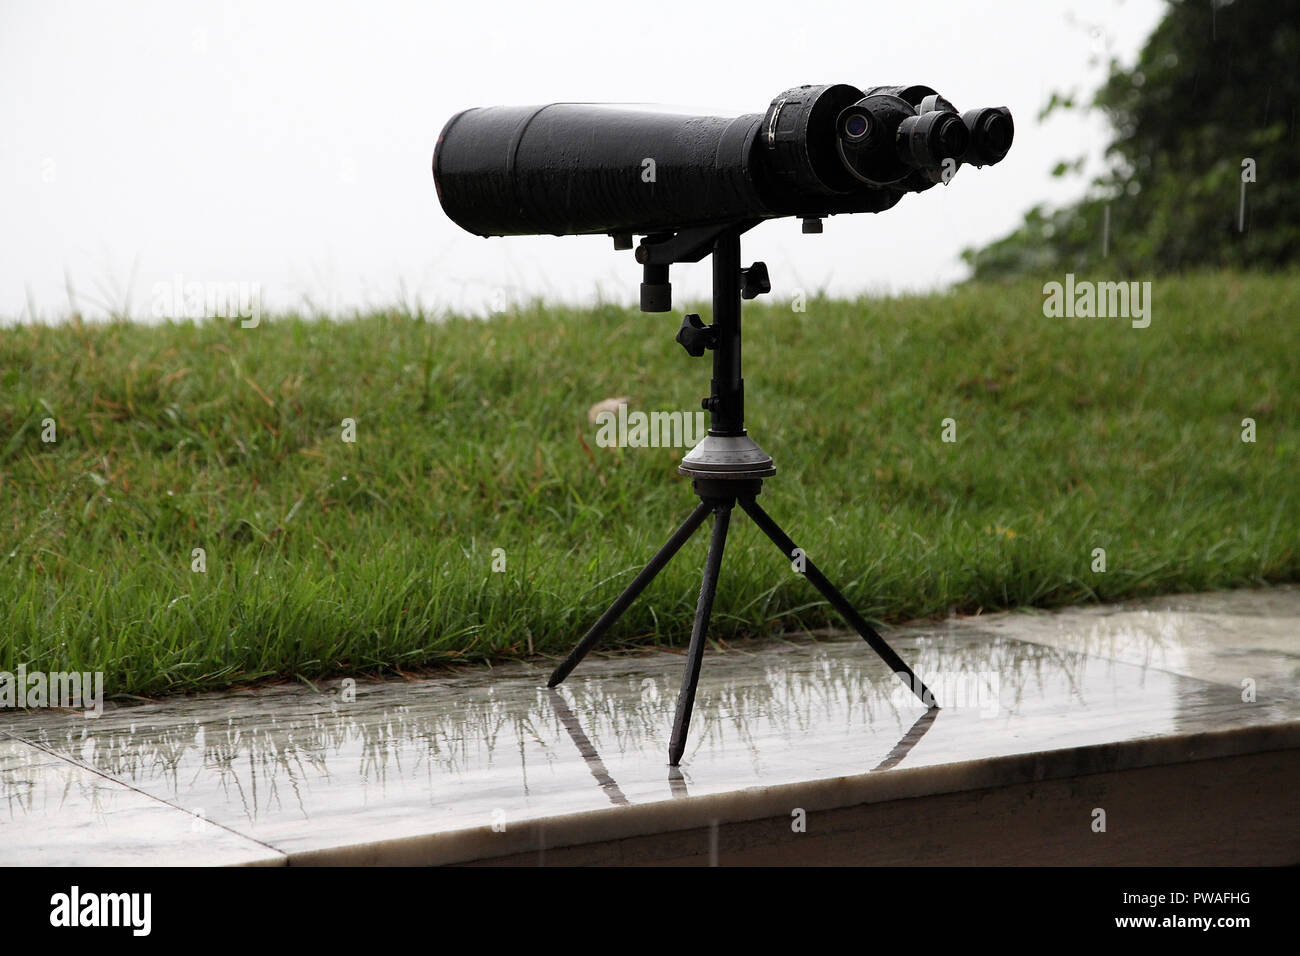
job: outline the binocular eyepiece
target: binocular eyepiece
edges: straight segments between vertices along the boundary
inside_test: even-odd
[[[628,108],[565,103],[536,107],[497,107],[460,112],[443,128],[434,157],[434,178],[445,212],[464,229],[481,235],[652,234],[734,221],[796,216],[811,220],[842,213],[879,212],[894,206],[904,194],[949,181],[960,165],[994,165],[1008,153],[1015,132],[1010,113],[1004,106],[958,112],[949,101],[927,86],[859,88],[836,84],[791,88],[772,100],[765,113],[737,117],[685,116]]]
[[[970,134],[970,145],[963,160],[977,167],[995,164],[1005,157],[1011,146],[1014,135],[1014,124],[1010,113],[1005,107],[970,110],[962,114],[962,120]]]
[[[918,171],[941,178],[945,165],[951,175],[961,160],[979,166],[1000,162],[1009,149],[1014,131],[1009,111],[1004,107],[976,109],[960,115],[938,94],[928,94],[915,106],[894,93],[879,92],[868,95],[841,111],[837,120],[838,154],[850,173],[861,182],[876,186],[894,186]]]

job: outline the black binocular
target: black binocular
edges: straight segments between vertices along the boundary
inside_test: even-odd
[[[618,239],[742,221],[801,216],[808,231],[819,231],[824,216],[888,210],[904,195],[950,180],[961,165],[994,165],[1008,153],[1014,134],[1012,116],[1004,106],[960,111],[929,86],[859,88],[836,84],[795,87],[774,98],[765,112],[733,117],[697,116],[638,108],[573,103],[468,109],[454,116],[441,131],[432,161],[438,196],[449,218],[477,235],[610,234]]]

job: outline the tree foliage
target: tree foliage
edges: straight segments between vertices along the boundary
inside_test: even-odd
[[[1058,209],[1032,208],[1017,231],[981,249],[963,253],[978,279],[1096,269],[1133,274],[1169,273],[1195,268],[1229,267],[1275,269],[1300,260],[1300,166],[1297,162],[1297,108],[1300,103],[1300,0],[1169,0],[1167,12],[1131,68],[1112,62],[1108,78],[1091,103],[1107,115],[1114,137],[1106,152],[1108,167],[1079,202]],[[1246,160],[1254,160],[1254,181],[1245,183],[1244,218],[1241,208]],[[1076,105],[1055,95],[1044,113]],[[1076,163],[1062,162],[1054,172],[1059,175],[1078,170]]]

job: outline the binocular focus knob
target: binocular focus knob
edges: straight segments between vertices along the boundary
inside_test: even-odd
[[[704,324],[698,314],[686,314],[683,319],[675,339],[692,357],[702,357],[707,349],[715,348],[716,336],[713,326]]]

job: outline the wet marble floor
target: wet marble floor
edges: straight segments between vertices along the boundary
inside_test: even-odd
[[[1161,598],[1127,605],[953,619],[892,630],[885,636],[934,690],[941,708],[928,711],[856,635],[816,634],[713,648],[706,654],[689,744],[679,770],[667,767],[668,738],[684,657],[668,650],[589,659],[556,691],[544,688],[550,662],[470,670],[437,679],[284,686],[107,708],[98,719],[66,711],[0,712],[0,864],[437,863],[537,852],[575,842],[626,839],[669,829],[918,796],[1265,751],[1300,756],[1300,587]]]

